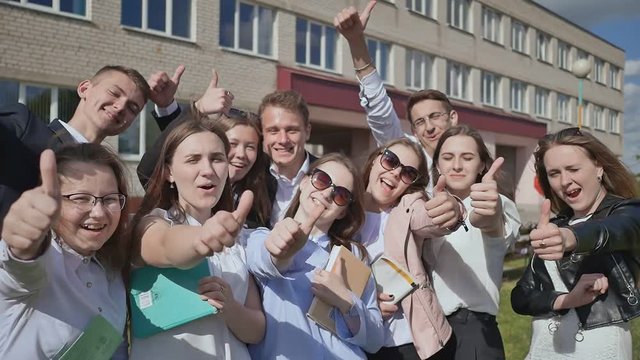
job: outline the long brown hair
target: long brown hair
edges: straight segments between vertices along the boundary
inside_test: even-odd
[[[128,189],[127,182],[128,176],[124,166],[117,154],[110,149],[98,144],[88,143],[61,146],[55,153],[58,172],[60,174],[64,174],[72,167],[74,162],[80,162],[90,164],[96,166],[105,166],[112,170],[116,180],[119,193],[128,196]],[[125,205],[120,214],[120,218],[114,232],[101,248],[96,252],[96,256],[101,263],[114,271],[122,271],[128,264],[129,259],[130,239],[126,236],[125,231],[128,220],[128,204],[125,200]]]
[[[405,192],[400,195],[397,200],[398,202],[403,195],[420,192],[428,199],[425,189],[429,183],[429,175],[426,157],[421,147],[416,143],[407,138],[400,138],[391,141],[379,147],[372,152],[367,159],[363,168],[363,176],[365,189],[368,187],[370,174],[374,163],[386,148],[389,148],[397,144],[405,146],[409,148],[415,153],[419,160],[419,164],[417,168],[420,175],[416,181],[409,185]]]
[[[348,249],[352,249],[352,245],[356,246],[362,255],[363,259],[367,258],[366,248],[359,242],[354,240],[354,236],[358,233],[365,219],[363,203],[364,186],[359,172],[350,159],[343,154],[339,153],[330,153],[323,156],[311,164],[308,173],[303,181],[307,181],[311,173],[320,165],[331,162],[336,162],[343,165],[352,173],[353,177],[352,201],[347,206],[346,215],[341,219],[336,219],[329,228],[328,235],[330,239],[331,246],[342,245]],[[301,191],[298,189],[286,213],[286,217],[294,217],[300,205],[300,197]]]
[[[220,114],[214,119],[219,125],[226,132],[237,126],[242,125],[250,127],[256,132],[258,140],[256,160],[249,172],[241,179],[232,184],[232,192],[237,199],[246,190],[251,190],[254,195],[253,208],[251,209],[255,212],[257,219],[261,226],[269,226],[269,220],[272,208],[272,204],[269,198],[266,183],[266,168],[268,164],[268,159],[266,153],[264,153],[262,143],[262,131],[260,119],[257,114],[232,108],[228,114]]]
[[[635,178],[625,165],[605,145],[592,135],[578,128],[566,128],[556,133],[549,134],[539,140],[538,147],[534,153],[536,174],[544,194],[551,202],[551,210],[556,213],[572,212],[571,207],[555,194],[550,185],[544,161],[544,157],[547,151],[555,146],[564,145],[577,146],[583,148],[590,159],[603,168],[602,184],[609,193],[625,198],[637,198],[637,192]]]
[[[163,145],[156,165],[148,183],[147,191],[142,201],[140,208],[133,218],[131,225],[131,235],[133,239],[134,250],[139,256],[141,235],[137,228],[144,216],[157,207],[165,210],[174,209],[176,210],[168,215],[178,223],[183,223],[187,217],[185,211],[179,203],[177,188],[171,188],[168,180],[168,169],[173,159],[176,149],[185,139],[191,135],[204,132],[211,132],[218,136],[224,144],[225,152],[229,152],[229,143],[223,130],[211,120],[204,118],[195,118],[190,115],[184,115],[189,117],[169,132]],[[233,211],[233,201],[230,188],[228,177],[219,200],[212,209],[211,214],[221,210],[226,211]]]

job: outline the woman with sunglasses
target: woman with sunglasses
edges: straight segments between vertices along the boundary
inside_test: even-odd
[[[42,153],[40,163],[42,185],[24,193],[13,205],[5,218],[0,245],[0,311],[2,318],[0,348],[0,359],[50,359],[62,354],[64,347],[73,344],[83,331],[95,335],[93,323],[102,323],[107,331],[98,333],[114,344],[121,344],[113,355],[114,359],[127,359],[127,344],[123,340],[127,315],[126,294],[122,274],[127,267],[129,243],[123,232],[126,219],[127,177],[123,165],[116,154],[101,145],[88,143],[72,145],[58,149],[54,156],[50,149]],[[79,351],[72,348],[69,353]]]
[[[536,171],[546,198],[537,228],[529,234],[535,255],[511,294],[512,308],[520,314],[533,316],[531,345],[527,359],[547,359],[561,357],[571,359],[632,359],[632,340],[629,321],[640,314],[640,293],[637,286],[640,273],[640,203],[637,199],[636,180],[614,153],[592,135],[576,128],[570,128],[546,136],[538,142],[538,148],[534,154]],[[550,221],[551,211],[558,215]]]
[[[277,223],[272,230],[258,229],[249,238],[247,249],[248,263],[262,290],[263,304],[267,318],[267,331],[263,341],[250,347],[251,356],[256,359],[361,359],[365,357],[364,351],[375,352],[382,344],[382,318],[376,304],[375,284],[371,276],[361,297],[356,296],[347,288],[339,275],[323,270],[333,246],[343,245],[360,258],[366,258],[366,252],[362,245],[352,240],[363,221],[362,195],[363,186],[356,168],[344,155],[333,153],[324,156],[313,163],[308,174],[304,177],[284,219]],[[314,296],[334,307],[332,315],[336,322],[336,334],[322,327],[306,316]]]
[[[449,359],[453,350],[452,332],[443,314],[422,261],[422,250],[424,241],[447,234],[451,231],[435,224],[436,218],[441,223],[455,222],[458,216],[454,211],[429,215],[433,202],[428,200],[424,190],[429,180],[426,159],[420,146],[408,139],[404,138],[389,142],[371,153],[364,166],[366,223],[360,233],[360,237],[373,261],[385,254],[410,273],[418,285],[417,289],[403,299],[394,299],[385,293],[378,294],[379,306],[385,320],[385,346],[376,353],[369,354],[368,359]],[[442,183],[433,188],[436,195],[442,190]]]
[[[245,343],[256,343],[264,336],[265,318],[261,308],[258,290],[246,267],[244,248],[235,242],[252,204],[252,194],[248,192],[242,195],[234,212],[229,183],[229,173],[227,156],[230,146],[224,133],[212,120],[187,118],[168,133],[140,209],[131,223],[135,245],[133,259],[136,266],[189,269],[205,261],[210,270],[210,276],[203,277],[199,284],[200,299],[207,302],[218,310],[218,314],[205,316],[145,338],[132,338],[131,359],[204,359],[215,358],[250,359]]]
[[[425,258],[432,266],[433,286],[455,335],[456,341],[455,359],[505,359],[503,342],[496,320],[499,308],[504,258],[508,249],[518,238],[521,221],[514,202],[501,194],[496,180],[499,176],[498,172],[504,158],[493,160],[480,134],[476,130],[463,125],[452,127],[444,132],[434,151],[434,164],[433,173],[434,181],[445,181],[447,190],[461,199],[468,213],[467,231],[458,230],[442,238],[431,241],[425,249]]]

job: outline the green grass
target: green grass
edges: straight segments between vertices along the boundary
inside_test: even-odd
[[[510,294],[521,274],[523,269],[527,264],[527,258],[519,258],[505,261],[505,272],[504,281],[501,290],[500,310],[498,316],[498,322],[505,346],[506,359],[511,360],[519,360],[524,358],[528,352],[531,336],[531,317],[518,315],[512,310],[510,302]],[[640,321],[634,320],[631,324],[631,329],[633,341],[633,353],[636,356],[640,355]]]

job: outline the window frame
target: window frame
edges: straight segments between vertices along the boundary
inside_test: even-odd
[[[85,15],[80,15],[71,12],[67,12],[60,10],[60,0],[52,0],[52,6],[43,5],[34,3],[32,3],[28,0],[0,0],[0,2],[14,6],[19,7],[31,9],[47,13],[69,17],[82,20],[91,20],[91,6],[92,0],[85,0]]]
[[[172,20],[173,10],[173,0],[166,0],[165,5],[165,30],[162,31],[150,28],[148,22],[148,13],[149,9],[148,4],[149,0],[141,0],[141,23],[140,27],[134,26],[136,25],[123,24],[122,11],[122,4],[120,10],[120,26],[125,29],[131,30],[173,39],[190,42],[196,42],[196,14],[195,5],[197,4],[197,0],[190,0],[189,29],[189,36],[187,37],[172,34],[173,28]],[[124,4],[125,0],[121,3]]]
[[[542,62],[551,63],[549,57],[551,38],[549,35],[537,29],[536,38],[536,59]]]
[[[502,20],[503,14],[489,7],[483,6],[482,9],[482,23],[483,39],[492,42],[499,44],[503,44]],[[487,27],[487,22],[489,22],[491,26]]]
[[[451,61],[447,61],[446,84],[446,92],[449,97],[466,101],[472,101],[470,89],[470,76],[471,68],[467,65]],[[457,83],[455,88],[460,89],[457,93],[453,93],[453,82]],[[451,74],[454,69],[455,74]]]
[[[376,66],[379,74],[384,83],[393,84],[394,80],[393,71],[394,68],[393,63],[393,44],[390,42],[374,38],[368,37],[366,39],[367,45],[371,59]],[[388,49],[387,54],[386,65],[386,69],[381,67],[382,49],[381,51],[382,45],[386,45]],[[376,44],[375,52],[374,56],[371,56],[371,47],[369,42],[375,42]]]
[[[25,81],[25,82],[14,79],[6,78],[0,78],[3,81],[14,82],[18,84],[18,97],[16,101],[25,105],[28,106],[27,101],[27,87],[35,87],[50,90],[50,101],[48,114],[45,119],[38,116],[38,118],[48,123],[57,118],[59,118],[66,122],[71,119],[64,119],[60,118],[60,90],[67,90],[72,92],[76,92],[76,88],[30,82]],[[73,117],[73,110],[69,115]]]
[[[252,3],[247,1],[233,0],[235,5],[234,9],[233,28],[233,45],[231,46],[223,45],[220,36],[219,36],[218,43],[221,48],[246,54],[259,57],[263,57],[269,59],[276,59],[277,50],[276,46],[277,32],[276,22],[277,24],[278,11],[273,8],[259,4]],[[254,8],[252,22],[253,29],[252,34],[252,50],[248,50],[240,47],[240,32],[241,26],[240,21],[240,8],[241,4],[252,6]],[[260,30],[260,9],[264,9],[270,11],[272,14],[271,33],[270,46],[271,54],[265,54],[260,52],[259,36]],[[222,33],[222,11],[220,11],[219,31],[219,35]]]
[[[528,88],[528,84],[519,80],[511,79],[510,82],[510,110],[522,113],[526,113],[528,110],[527,96]],[[516,99],[521,107],[519,108],[516,107]],[[517,96],[513,96],[517,91]]]
[[[529,29],[529,26],[524,23],[514,19],[511,24],[511,50],[524,54],[528,54],[528,48],[527,37]],[[514,36],[519,27],[522,32],[522,36]],[[521,45],[519,46],[513,46],[515,45]]]
[[[594,71],[594,81],[600,84],[606,85],[606,75],[604,70],[605,66],[605,61],[602,59],[596,57],[595,59],[594,57],[594,63],[593,67]]]
[[[571,96],[561,93],[557,93],[556,98],[556,108],[557,118],[559,122],[570,124],[573,122],[572,119]]]
[[[341,37],[334,27],[318,21],[313,20],[300,16],[296,16],[296,39],[295,46],[298,47],[297,38],[297,29],[299,20],[303,20],[306,22],[305,43],[305,62],[298,61],[297,48],[295,55],[295,63],[298,65],[312,68],[318,70],[334,73],[340,73],[341,60],[340,39]],[[320,26],[322,30],[320,44],[321,45],[320,52],[320,57],[321,65],[317,65],[310,62],[310,39],[311,33],[310,29],[312,24]],[[327,29],[334,31],[335,37],[334,51],[333,55],[334,69],[326,67],[326,51],[327,44],[326,35]]]
[[[433,0],[406,0],[405,4],[408,11],[423,16],[430,18],[435,19],[433,8]],[[416,10],[417,6],[415,5],[419,2],[422,10]]]
[[[471,32],[470,16],[471,12],[471,4],[470,0],[448,0],[447,13],[447,21],[448,25],[457,29],[467,32]]]
[[[604,131],[606,126],[604,116],[604,108],[601,106],[593,104],[591,111],[592,115],[591,124],[593,129],[596,130],[600,130]]]
[[[500,107],[501,82],[502,78],[500,75],[486,71],[481,71],[481,101],[483,104],[495,107]],[[486,90],[489,90],[489,94],[487,94]]]
[[[609,65],[608,78],[608,85],[612,88],[618,90],[620,90],[620,81],[619,79],[620,69],[616,66],[610,63]]]
[[[620,121],[619,112],[611,109],[608,109],[607,116],[607,123],[606,125],[607,129],[610,133],[619,134],[620,132]]]
[[[550,91],[547,89],[539,87],[536,87],[534,97],[534,115],[542,118],[549,119],[550,117],[549,111]],[[544,99],[542,99],[542,95],[544,95]],[[540,108],[542,105],[542,109]]]
[[[432,80],[434,59],[431,55],[419,50],[407,48],[405,54],[405,85],[407,89],[418,90],[430,88]],[[420,66],[422,75],[420,79],[420,85],[416,87],[415,81],[414,64],[417,56],[421,56],[421,61]],[[409,56],[411,56],[411,66],[406,66]],[[409,72],[411,72],[411,76],[409,76]],[[412,82],[408,82],[411,78]]]
[[[561,70],[571,71],[572,64],[571,59],[571,45],[558,39],[557,44],[557,64],[558,68],[563,69]]]

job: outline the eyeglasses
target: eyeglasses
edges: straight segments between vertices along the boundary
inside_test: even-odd
[[[230,117],[235,118],[250,118],[259,119],[258,115],[252,112],[249,112],[235,108],[231,107],[233,108],[230,108],[227,115]]]
[[[557,134],[557,138],[561,138],[569,136],[582,136],[582,134],[579,127],[572,127],[570,128],[566,128],[562,130],[560,130]]]
[[[415,168],[411,166],[406,166],[401,163],[397,155],[388,149],[384,149],[381,153],[380,162],[381,166],[386,170],[391,171],[401,166],[400,180],[406,184],[411,184],[415,182],[420,176],[419,171]]]
[[[98,201],[110,212],[119,212],[124,208],[126,201],[126,195],[117,193],[110,194],[100,197],[85,193],[73,193],[75,194],[63,195],[61,196],[67,199],[73,203],[80,210],[87,212],[91,211]]]
[[[332,188],[332,197],[335,204],[339,206],[345,206],[352,202],[353,197],[351,191],[341,186],[336,186],[332,181],[331,177],[325,172],[319,169],[314,169],[311,175],[311,183],[315,189],[322,191],[330,187]]]
[[[416,118],[413,122],[413,126],[416,127],[420,127],[426,124],[427,119],[433,123],[438,122],[442,120],[447,120],[450,113],[450,111],[448,112],[434,112],[422,117]],[[444,117],[447,116],[447,118]]]

